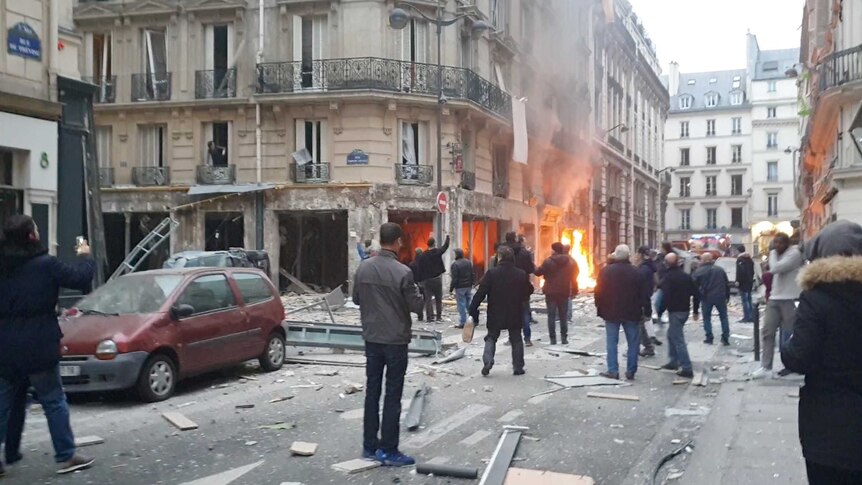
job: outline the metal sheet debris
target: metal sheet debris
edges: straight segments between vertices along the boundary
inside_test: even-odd
[[[631,401],[640,401],[639,396],[634,395],[616,394],[597,392],[588,392],[587,397],[607,399],[611,399]]]
[[[557,376],[555,377],[545,378],[545,381],[567,388],[594,386],[598,386],[619,385],[623,384],[621,381],[600,376]]]
[[[302,347],[338,348],[352,350],[364,350],[365,346],[361,326],[351,325],[295,321],[286,321],[282,324],[286,331],[286,345]],[[442,333],[432,330],[425,330],[413,329],[411,341],[408,345],[408,352],[429,355],[438,353],[442,344]]]
[[[441,359],[432,362],[432,365],[438,365],[451,362],[458,360],[462,358],[466,355],[466,347],[457,350],[453,352]]]
[[[520,441],[522,430],[504,429],[496,448],[487,467],[480,481],[479,485],[503,485],[506,479],[507,472],[511,463]]]
[[[572,348],[557,346],[549,346],[544,348],[544,350],[550,352],[558,352],[582,356],[603,357],[607,355],[605,353],[585,351]]]
[[[344,361],[340,360],[319,359],[299,357],[287,356],[285,358],[285,363],[290,364],[322,365],[353,367],[365,367],[365,362]],[[290,371],[284,374],[286,377],[290,377],[294,376],[294,372]]]
[[[411,400],[405,420],[405,425],[409,431],[414,431],[418,429],[420,424],[425,401],[425,396],[430,392],[430,388],[423,383],[422,387],[415,392]]]

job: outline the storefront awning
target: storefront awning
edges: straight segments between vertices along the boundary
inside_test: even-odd
[[[233,184],[229,185],[199,185],[191,186],[188,191],[188,195],[194,196],[199,195],[230,194],[240,194],[273,189],[276,186],[273,184]]]

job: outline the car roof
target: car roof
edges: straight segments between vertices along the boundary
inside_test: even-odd
[[[189,251],[184,251],[176,253],[170,256],[170,259],[180,258],[184,258],[188,259],[206,256],[222,254],[231,254],[227,251],[220,250],[218,251],[209,251],[191,250]]]
[[[263,273],[260,269],[254,268],[214,267],[185,267],[181,268],[169,268],[141,271],[129,274],[134,275],[139,275],[143,274],[148,275],[176,275],[183,276],[219,272],[231,274],[232,273]]]

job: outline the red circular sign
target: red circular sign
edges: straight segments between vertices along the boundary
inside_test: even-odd
[[[444,214],[448,211],[449,206],[448,195],[444,192],[440,191],[438,194],[436,199],[437,209],[439,213]]]

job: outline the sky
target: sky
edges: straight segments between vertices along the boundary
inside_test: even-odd
[[[656,47],[663,74],[667,72],[669,63],[674,60],[680,64],[680,72],[686,73],[744,68],[746,60],[746,31],[756,35],[761,49],[779,49],[799,47],[800,39],[800,29],[804,0],[629,0]]]

